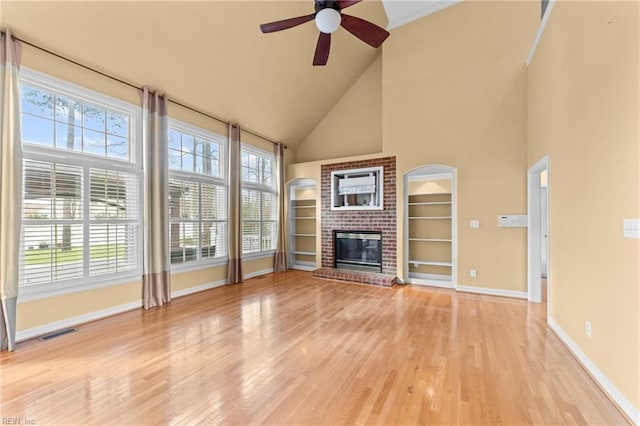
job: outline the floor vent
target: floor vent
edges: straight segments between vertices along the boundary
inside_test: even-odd
[[[39,341],[45,341],[64,335],[75,332],[77,332],[77,328],[67,328],[65,329],[60,330],[47,334],[43,335],[38,338]]]

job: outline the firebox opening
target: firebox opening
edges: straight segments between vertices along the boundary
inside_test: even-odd
[[[382,273],[382,234],[378,231],[359,231],[334,231],[334,268],[339,269],[347,269],[359,271],[375,272]]]

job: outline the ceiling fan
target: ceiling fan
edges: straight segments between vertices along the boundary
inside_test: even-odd
[[[389,35],[386,30],[370,22],[354,16],[343,14],[342,10],[363,0],[315,0],[315,13],[260,25],[262,33],[271,33],[291,28],[310,21],[314,20],[320,32],[314,56],[313,66],[326,65],[329,55],[331,40],[331,34],[341,26],[359,39],[376,48],[380,46]]]

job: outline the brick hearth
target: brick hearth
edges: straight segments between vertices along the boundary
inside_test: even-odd
[[[312,275],[315,277],[322,278],[345,281],[389,287],[391,287],[397,283],[397,277],[390,275],[341,269],[327,268],[321,268],[314,270]]]

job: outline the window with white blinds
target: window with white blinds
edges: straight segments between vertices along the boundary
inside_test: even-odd
[[[227,185],[224,165],[226,164],[224,145],[225,138],[199,128],[174,120],[170,120],[169,145],[169,166],[170,170],[169,189],[169,217],[170,261],[175,268],[181,265],[189,266],[207,265],[227,259]]]
[[[23,213],[20,286],[21,295],[57,293],[70,288],[99,286],[141,276],[141,171],[137,161],[137,135],[139,108],[35,72],[23,70],[21,89],[24,161],[23,166]]]
[[[265,252],[270,252],[276,249],[277,227],[276,209],[277,205],[277,193],[275,187],[274,177],[275,155],[250,147],[244,147],[241,153],[242,197],[242,249],[244,254],[257,254]]]

